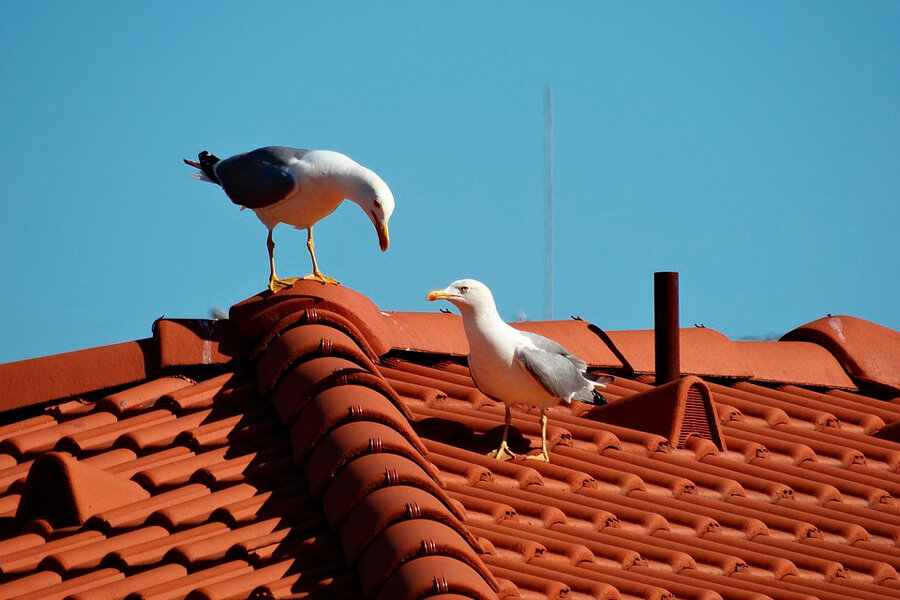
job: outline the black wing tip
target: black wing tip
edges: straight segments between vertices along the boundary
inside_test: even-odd
[[[608,404],[608,400],[606,400],[597,390],[592,390],[592,394],[593,404],[597,406],[603,406]]]

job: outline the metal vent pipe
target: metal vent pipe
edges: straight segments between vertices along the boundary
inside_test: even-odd
[[[658,385],[674,381],[680,377],[680,341],[678,276],[678,272],[654,272],[655,354],[656,384]]]

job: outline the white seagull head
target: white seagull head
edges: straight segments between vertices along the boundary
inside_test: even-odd
[[[476,313],[484,311],[491,311],[496,312],[496,306],[491,292],[485,284],[473,279],[462,279],[453,282],[442,290],[433,290],[425,296],[427,301],[447,300],[456,306],[463,314]]]
[[[389,187],[378,175],[367,169],[363,168],[366,175],[359,179],[358,190],[350,199],[358,205],[367,215],[377,231],[381,250],[387,251],[389,244],[388,222],[394,210],[395,204],[394,197]]]

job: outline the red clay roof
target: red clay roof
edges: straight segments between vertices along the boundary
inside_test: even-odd
[[[896,360],[900,352],[900,332],[855,317],[830,315],[800,327],[784,335],[782,340],[801,340],[813,342],[821,345],[834,355],[853,378],[900,392],[900,361]]]
[[[900,598],[900,507],[900,445],[892,440],[900,415],[889,366],[898,364],[900,350],[877,335],[883,328],[862,322],[840,349],[810,334],[779,342],[733,342],[711,329],[684,329],[681,362],[688,377],[660,387],[652,387],[652,332],[607,332],[581,321],[520,324],[523,328],[553,337],[615,380],[607,387],[608,408],[575,403],[550,411],[551,463],[496,461],[483,455],[499,443],[504,408],[477,392],[465,366],[465,340],[458,317],[439,313],[386,313],[349,288],[305,282],[280,293],[255,296],[233,307],[229,321],[160,320],[149,341],[0,365],[5,423],[0,429],[0,598],[524,598]],[[536,411],[513,411],[512,450],[537,450],[540,432]],[[887,356],[859,352],[875,344]]]

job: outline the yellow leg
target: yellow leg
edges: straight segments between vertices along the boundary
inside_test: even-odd
[[[276,292],[292,286],[297,280],[297,278],[280,279],[276,276],[274,257],[274,251],[275,245],[272,234],[272,230],[269,230],[267,238],[267,247],[270,265],[270,275],[268,287],[271,291]]]
[[[312,261],[313,269],[313,273],[302,278],[302,279],[319,281],[324,284],[329,283],[334,284],[338,284],[338,281],[321,273],[318,266],[314,251],[313,231],[311,225],[308,229],[308,234],[307,247]]]
[[[508,432],[511,420],[511,414],[509,405],[504,404],[505,408],[505,420],[503,434],[501,444],[498,449],[490,452],[487,456],[496,458],[499,460],[509,460],[517,456],[511,452],[507,444]]]
[[[548,420],[545,409],[542,408],[540,420],[541,426],[541,452],[536,455],[526,457],[527,459],[540,460],[545,462],[549,462],[549,452],[547,446],[546,432]]]

